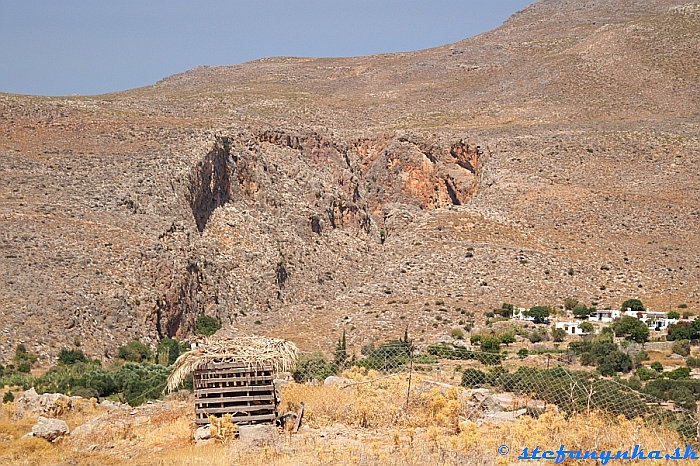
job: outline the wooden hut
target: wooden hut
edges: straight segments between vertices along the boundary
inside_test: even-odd
[[[168,381],[166,390],[171,391],[181,384],[189,374],[193,374],[195,394],[195,407],[197,423],[201,425],[209,423],[209,416],[221,417],[225,414],[232,414],[232,422],[240,425],[274,421],[277,416],[278,399],[273,382],[275,372],[288,370],[296,359],[297,350],[294,344],[285,340],[263,337],[237,337],[215,336],[198,341],[193,349],[180,356],[175,363],[175,367]]]

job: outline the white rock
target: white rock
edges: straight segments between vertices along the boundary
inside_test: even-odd
[[[69,430],[68,426],[66,422],[58,419],[52,419],[41,416],[39,416],[37,424],[32,427],[32,433],[34,437],[40,437],[52,442],[68,434]]]
[[[194,438],[195,442],[197,442],[211,438],[211,427],[208,423],[207,425],[199,427],[195,432],[194,434]]]

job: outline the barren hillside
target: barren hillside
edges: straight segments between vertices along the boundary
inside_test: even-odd
[[[617,308],[626,298],[638,297],[654,309],[665,310],[683,303],[700,312],[700,6],[679,1],[543,0],[515,14],[498,29],[457,43],[418,52],[339,59],[269,58],[234,66],[200,67],[145,88],[99,96],[50,98],[0,94],[0,350],[6,360],[20,341],[47,361],[77,337],[91,357],[115,357],[117,347],[134,338],[150,344],[163,336],[185,337],[192,332],[196,316],[205,312],[242,331],[293,338],[303,349],[330,348],[344,327],[351,346],[399,336],[406,327],[424,343],[445,337],[470,311],[479,316],[506,301],[524,307],[539,304],[560,305],[566,297]]]

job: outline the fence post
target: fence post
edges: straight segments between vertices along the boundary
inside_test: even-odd
[[[410,395],[411,383],[412,379],[413,361],[413,344],[409,349],[409,372],[408,385],[406,401],[406,408],[408,408]]]

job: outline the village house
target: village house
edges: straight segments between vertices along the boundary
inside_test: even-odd
[[[587,334],[579,326],[581,322],[558,322],[555,324],[555,328],[564,330],[570,335],[582,335]]]

